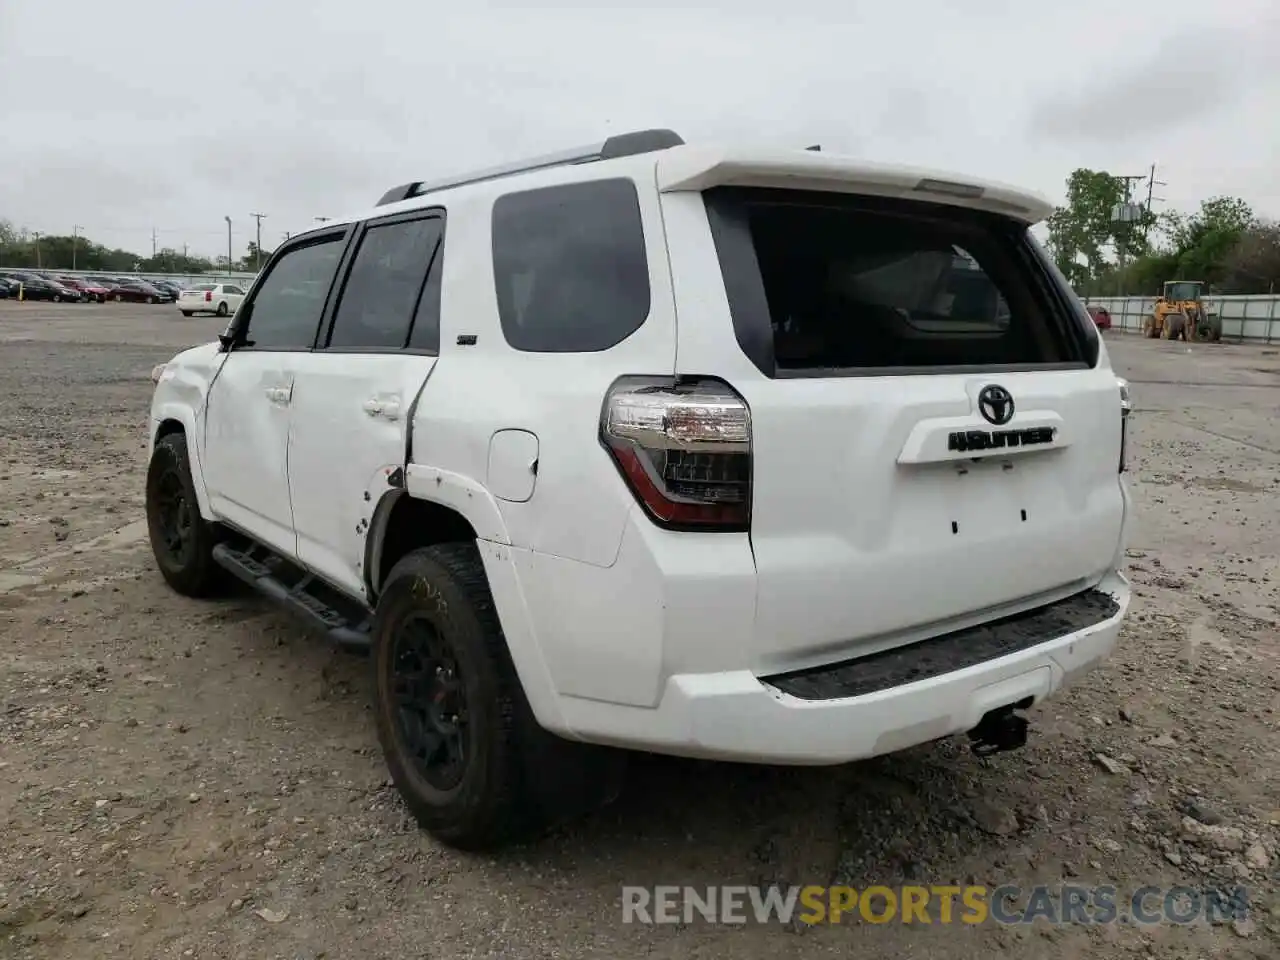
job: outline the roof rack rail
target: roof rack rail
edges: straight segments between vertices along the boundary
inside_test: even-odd
[[[647,129],[612,136],[600,143],[559,152],[432,182],[415,181],[396,186],[387,191],[378,202],[378,206],[390,204],[435,191],[553,167],[593,162],[643,154],[682,145],[686,142],[674,131],[667,129]]]

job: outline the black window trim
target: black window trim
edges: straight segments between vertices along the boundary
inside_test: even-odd
[[[704,191],[703,199],[718,260],[727,266],[722,272],[736,340],[752,364],[769,379],[853,378],[955,375],[1078,370],[1096,368],[1099,352],[1079,326],[1063,322],[1076,313],[1031,244],[1012,232],[1027,227],[999,214],[918,201],[770,187],[717,187]],[[748,203],[781,202],[867,210],[871,212],[901,213],[916,219],[938,217],[954,222],[958,209],[972,221],[1007,232],[1019,266],[1029,266],[1032,292],[1056,308],[1048,319],[1059,346],[1084,359],[1044,363],[976,364],[921,366],[779,368],[776,361],[771,315],[761,273],[746,218]]]
[[[359,223],[339,265],[337,275],[340,281],[328,307],[316,343],[315,351],[334,354],[366,354],[397,355],[402,354],[433,357],[439,357],[439,335],[434,349],[407,346],[412,339],[422,299],[430,280],[432,271],[443,252],[447,227],[447,216],[444,206],[432,206],[366,220]],[[440,233],[427,265],[415,302],[414,313],[406,333],[406,345],[401,347],[366,347],[330,346],[339,307],[362,243],[370,228],[429,219],[440,220]]]
[[[350,249],[352,236],[355,231],[355,224],[345,224],[334,228],[313,232],[286,242],[275,250],[262,270],[254,280],[227,331],[232,349],[236,352],[247,351],[269,353],[298,353],[314,351],[319,330],[324,329],[333,303],[337,280]],[[280,261],[291,253],[304,248],[337,241],[343,245],[337,268],[326,295],[317,327],[310,344],[296,347],[256,347],[244,341],[245,326],[251,324],[253,308],[262,287]]]

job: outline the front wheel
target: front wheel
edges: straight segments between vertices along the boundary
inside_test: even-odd
[[[378,601],[373,630],[373,693],[377,731],[394,783],[417,822],[442,842],[463,850],[493,849],[610,801],[621,788],[623,753],[566,741],[540,728],[520,686],[488,586],[481,558],[475,543],[447,543],[412,551],[394,566]]]
[[[145,509],[151,546],[162,576],[175,591],[186,596],[203,597],[216,593],[226,580],[212,555],[217,539],[214,527],[202,518],[194,485],[185,434],[173,432],[157,441],[148,468],[145,493]]]

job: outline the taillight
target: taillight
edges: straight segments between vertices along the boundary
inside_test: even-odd
[[[205,298],[204,298],[206,302],[211,302],[212,298],[212,291],[205,291]]]
[[[1126,380],[1117,377],[1121,400],[1121,440],[1119,464],[1119,472],[1127,472],[1127,439],[1128,421],[1132,408],[1129,385]]]
[[[606,397],[601,423],[601,437],[634,494],[654,521],[665,527],[694,530],[741,531],[748,529],[751,497],[751,415],[745,401],[725,383],[714,380],[683,377],[680,381],[628,378],[615,383]]]

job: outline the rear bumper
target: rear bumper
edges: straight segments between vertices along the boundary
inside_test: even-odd
[[[836,764],[884,754],[973,729],[987,712],[1018,703],[1040,703],[1102,662],[1112,651],[1131,600],[1128,582],[1117,570],[1095,587],[1114,602],[1111,614],[1082,628],[1058,633],[1047,627],[1053,618],[1037,621],[1046,633],[1040,641],[1012,652],[943,673],[858,695],[819,699],[794,695],[796,685],[781,678],[761,678],[748,671],[671,675],[655,708],[630,707],[565,696],[558,698],[565,726],[581,739],[657,752],[725,760],[804,765]]]

